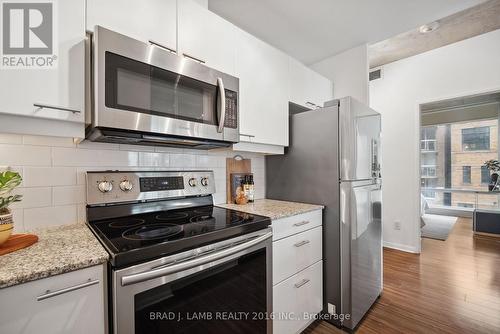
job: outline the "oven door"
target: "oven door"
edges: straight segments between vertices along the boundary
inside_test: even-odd
[[[239,80],[225,73],[219,72],[187,58],[179,56],[160,47],[156,44],[147,44],[98,26],[95,29],[93,44],[94,58],[94,104],[92,122],[92,127],[126,130],[163,136],[168,135],[231,142],[237,142],[239,137],[238,126],[238,96]]]
[[[189,251],[120,270],[113,271],[113,316],[112,323],[114,333],[126,334],[183,333],[271,333],[272,291],[271,228],[263,230]]]

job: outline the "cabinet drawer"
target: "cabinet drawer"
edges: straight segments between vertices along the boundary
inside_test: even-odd
[[[0,290],[0,333],[21,333],[25,334],[38,333],[82,333],[105,333],[105,323],[107,316],[104,300],[105,290],[103,281],[104,277],[103,265],[91,267],[26,283],[6,288]]]
[[[322,260],[273,287],[273,305],[275,318],[273,321],[273,334],[288,334],[299,333],[313,321],[313,316],[321,311],[322,307]],[[309,317],[304,317],[305,313]]]
[[[299,233],[313,228],[322,225],[322,210],[315,210],[315,211],[275,220],[272,222],[273,234],[273,241],[281,239],[291,235]]]
[[[278,283],[304,269],[322,259],[322,227],[321,226],[284,238],[273,243],[273,285]]]

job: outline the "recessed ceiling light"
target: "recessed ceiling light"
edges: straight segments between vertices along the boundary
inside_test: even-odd
[[[435,21],[421,26],[419,28],[420,33],[428,33],[434,31],[438,29],[440,25],[439,22]]]

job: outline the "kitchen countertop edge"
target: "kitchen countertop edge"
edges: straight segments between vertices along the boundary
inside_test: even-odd
[[[309,204],[305,203],[268,199],[258,199],[253,203],[249,203],[244,205],[230,204],[217,204],[216,206],[252,214],[264,216],[268,217],[272,220],[276,220],[314,211],[324,209],[324,205]]]
[[[0,256],[0,290],[9,287],[21,284],[102,264],[108,261],[109,255],[94,235],[86,225],[78,223],[79,224],[65,225],[38,229],[25,233],[33,233],[39,237],[39,241],[33,245],[23,249],[7,254]]]

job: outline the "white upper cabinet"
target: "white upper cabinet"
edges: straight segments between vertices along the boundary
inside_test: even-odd
[[[247,33],[238,29],[236,68],[236,75],[240,80],[240,132],[242,141],[263,144],[283,146],[288,146],[288,103],[289,97],[288,86],[289,68],[287,55]]]
[[[189,0],[183,0],[178,2],[178,41],[179,55],[185,55],[199,60],[203,62],[208,66],[231,75],[235,75],[235,68],[237,29],[234,25],[215,14],[195,1]]]
[[[93,32],[95,25],[99,25],[114,31],[145,42],[153,42],[173,50],[176,50],[176,36],[177,32],[176,25],[176,0],[87,0],[87,29]]]
[[[290,67],[290,82],[289,80],[290,88],[290,101],[308,108],[313,109],[317,106],[322,107],[324,102],[333,99],[333,86],[331,81],[306,66],[295,59],[290,57],[289,59]]]
[[[53,62],[53,66],[46,66],[42,69],[35,66],[0,68],[0,132],[37,133],[49,132],[55,136],[62,134],[58,131],[62,127],[68,127],[62,131],[66,135],[77,137],[82,137],[84,133],[84,81],[85,37],[85,0],[60,0],[54,2],[53,13],[54,17],[51,36],[53,45],[52,53],[48,55],[31,54],[29,58],[34,59],[40,64],[43,58],[48,65],[48,56]],[[36,46],[44,48],[46,44],[44,40],[47,36],[38,39],[33,33],[24,48]],[[32,123],[36,118],[44,124],[44,129],[38,130],[39,126]],[[58,122],[52,123],[46,120],[66,121],[73,123],[68,125],[62,125]],[[16,119],[16,116],[28,116],[29,118]],[[11,36],[15,36],[15,32],[11,32]]]

